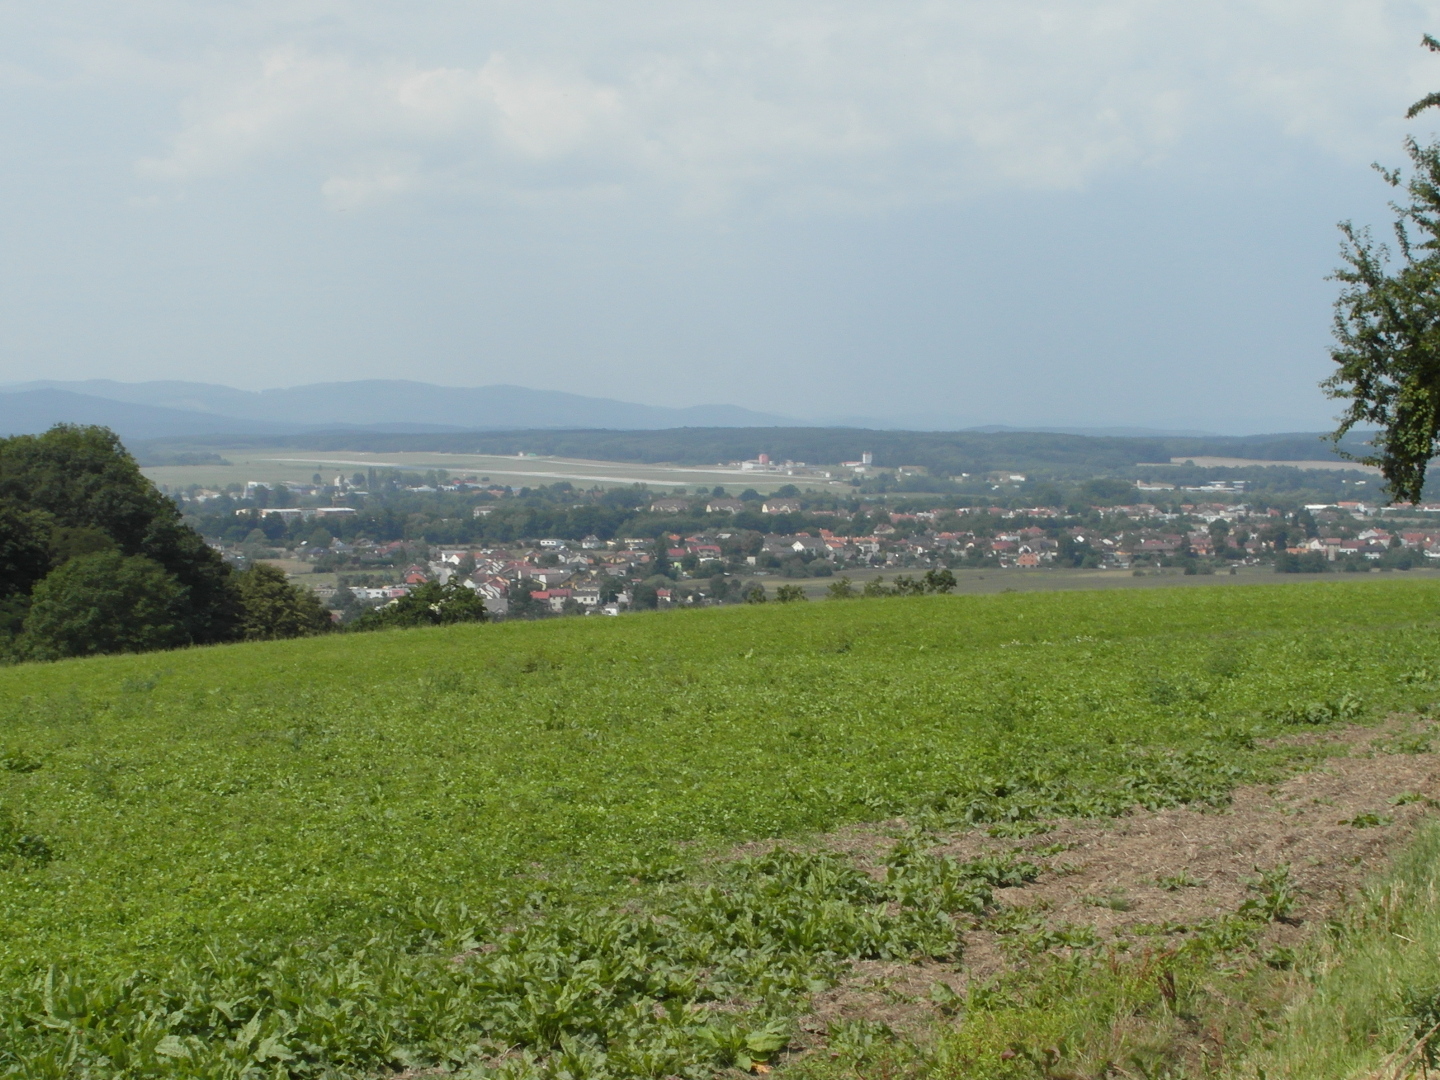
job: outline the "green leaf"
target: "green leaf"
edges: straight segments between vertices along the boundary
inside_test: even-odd
[[[163,1057],[176,1058],[183,1058],[188,1056],[188,1049],[179,1037],[172,1034],[164,1037],[155,1045],[155,1053]]]
[[[282,1061],[292,1060],[295,1056],[282,1041],[284,1036],[272,1035],[263,1040],[254,1054],[254,1061],[261,1062],[272,1059]]]
[[[773,1021],[762,1029],[748,1033],[745,1040],[746,1048],[755,1055],[767,1055],[782,1049],[788,1040],[787,1026],[781,1021]]]

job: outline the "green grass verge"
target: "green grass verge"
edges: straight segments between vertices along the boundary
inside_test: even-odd
[[[23,667],[0,670],[0,1067],[18,1075],[321,1075],[427,1063],[600,1076],[695,1073],[771,1052],[806,994],[858,956],[945,953],[945,921],[982,882],[973,868],[930,867],[930,899],[865,893],[843,868],[764,867],[719,874],[709,890],[687,884],[701,855],[753,837],[792,836],[901,813],[930,826],[1116,812],[1130,806],[1223,801],[1233,784],[1283,767],[1292,754],[1256,749],[1254,736],[1430,703],[1440,671],[1436,584],[1400,581],[1177,592],[940,597],[412,631]],[[648,965],[670,969],[674,980],[653,984],[634,974]],[[733,1019],[717,1025],[715,1001],[734,1001]],[[868,927],[832,939],[836,925]]]
[[[1434,1071],[1440,1052],[1440,888],[1440,823],[1428,822],[1385,875],[1367,889],[1364,898],[1315,945],[1301,963],[1308,984],[1298,1003],[1285,1017],[1277,1035],[1245,1060],[1237,1072],[1245,1077],[1302,1080],[1419,1074],[1423,1068]]]

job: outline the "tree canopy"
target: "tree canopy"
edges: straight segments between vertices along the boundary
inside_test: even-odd
[[[296,588],[289,583],[283,571],[264,563],[259,563],[234,576],[242,607],[241,632],[245,640],[266,640],[313,635],[331,630],[332,621],[329,613],[309,590]]]
[[[24,617],[32,589],[52,568],[49,543],[52,526],[49,516],[0,499],[0,635],[17,632]]]
[[[448,625],[460,622],[484,622],[488,616],[483,599],[457,578],[444,585],[434,581],[423,584],[407,595],[384,607],[366,613],[351,626],[355,630],[366,630],[421,626]]]
[[[1355,457],[1380,468],[1392,497],[1412,502],[1420,500],[1429,463],[1440,450],[1440,142],[1422,143],[1406,138],[1409,173],[1377,167],[1388,184],[1404,194],[1393,206],[1396,253],[1350,222],[1341,222],[1343,266],[1332,276],[1343,285],[1335,305],[1333,358],[1339,369],[1321,385],[1331,397],[1348,402],[1333,437],[1337,442],[1358,425],[1375,425],[1381,432],[1372,442],[1374,453]],[[1432,94],[1411,106],[1408,118],[1440,103],[1440,94]],[[1440,53],[1440,41],[1426,34],[1424,46]]]
[[[39,436],[17,436],[0,440],[0,502],[10,515],[26,516],[29,539],[20,542],[28,551],[44,541],[50,570],[76,555],[112,548],[127,556],[144,556],[159,565],[184,588],[189,599],[181,622],[187,641],[201,644],[236,638],[240,613],[228,566],[196,531],[183,523],[178,508],[147,479],[114,433],[105,428],[60,425]]]
[[[58,425],[42,435],[0,438],[0,656],[41,659],[166,648],[250,638],[294,636],[330,628],[329,616],[309,592],[289,585],[278,571],[262,566],[237,575],[194,529],[185,524],[176,505],[153,486],[112,431],[104,428]]]
[[[23,655],[37,660],[107,653],[148,651],[185,645],[191,640],[187,625],[189,609],[188,590],[158,563],[142,555],[126,556],[114,550],[73,557],[37,584],[24,625]]]

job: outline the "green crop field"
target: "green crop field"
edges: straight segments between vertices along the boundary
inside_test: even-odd
[[[428,1065],[518,1076],[701,1076],[773,1055],[803,1000],[857,958],[955,955],[954,915],[985,910],[989,889],[1030,872],[1025,865],[962,865],[896,849],[883,884],[830,855],[783,854],[717,863],[709,857],[756,837],[805,838],[846,823],[902,816],[915,827],[1021,827],[1027,819],[1223,801],[1232,785],[1287,769],[1305,751],[1268,748],[1254,737],[1429,704],[1440,680],[1440,582],[1363,580],[1268,587],[944,597],[813,603],[389,632],[13,667],[0,670],[0,1076],[353,1076]]]

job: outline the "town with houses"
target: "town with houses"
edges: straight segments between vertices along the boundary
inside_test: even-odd
[[[310,485],[252,483],[237,491],[174,493],[213,543],[237,563],[264,558],[284,565],[342,620],[395,601],[425,581],[460,582],[477,592],[496,617],[536,617],[742,602],[768,598],[781,583],[805,582],[820,596],[832,580],[962,570],[1215,574],[1268,566],[1279,572],[1402,570],[1440,566],[1440,506],[1384,507],[1356,500],[1277,506],[1245,501],[1244,483],[1220,480],[1180,491],[1173,485],[1119,483],[1119,490],[1156,497],[1154,502],[1068,501],[1066,505],[947,505],[935,498],[872,496],[847,500],[789,486],[772,495],[620,489],[578,491],[567,484],[518,491],[475,477],[358,475]],[[993,478],[1017,486],[1027,477],[1008,474]]]

